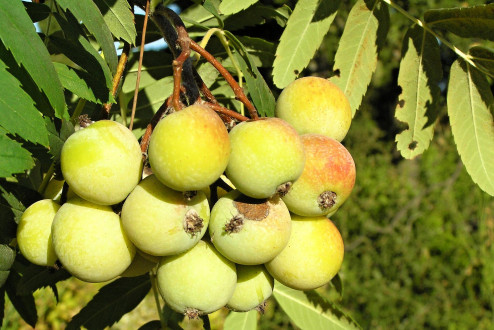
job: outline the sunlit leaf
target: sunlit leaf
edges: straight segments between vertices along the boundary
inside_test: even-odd
[[[397,147],[404,158],[410,159],[421,154],[428,148],[433,135],[433,125],[436,118],[436,108],[440,91],[438,85],[442,75],[441,62],[438,42],[436,38],[419,26],[415,25],[408,30],[403,42],[402,57],[398,79],[398,83],[402,91],[399,97],[395,115],[397,119],[407,124],[408,128],[396,136]]]
[[[18,80],[8,72],[5,64],[0,59],[0,89],[2,92],[0,95],[0,126],[4,128],[11,134],[15,134],[28,141],[46,146],[48,146],[48,138],[41,113],[36,109],[30,96],[22,89]]]
[[[277,87],[283,88],[293,81],[309,63],[314,54],[319,47],[331,24],[336,14],[340,1],[299,0],[289,19],[286,27],[281,37],[276,52],[276,57],[273,66],[273,81]]]
[[[224,326],[223,330],[253,330],[257,329],[257,316],[258,312],[255,309],[248,312],[235,312],[231,311],[228,315],[225,320]]]
[[[116,38],[125,40],[131,45],[135,44],[137,32],[134,23],[133,24],[134,16],[127,0],[94,0],[103,15],[105,21],[111,31]]]
[[[289,288],[276,281],[275,284],[273,295],[284,311],[297,326],[303,329],[319,330],[348,329],[358,329],[360,328],[350,317],[346,315],[334,304],[324,300],[321,296],[314,291],[300,291]]]
[[[36,32],[35,28],[21,1],[0,1],[0,40],[11,52],[16,61],[26,69],[40,90],[44,92],[54,110],[57,117],[62,118],[68,118],[68,114],[66,106],[62,87],[55,70],[51,62],[49,52]]]
[[[0,178],[4,177],[8,177],[16,173],[21,173],[33,167],[34,166],[34,162],[31,156],[31,153],[24,149],[21,144],[9,138],[6,131],[0,128]]]
[[[334,71],[338,74],[329,79],[341,88],[349,100],[353,116],[359,107],[362,99],[366,92],[377,65],[378,51],[383,42],[388,30],[389,22],[389,17],[388,8],[382,2],[375,0],[359,0],[353,7],[349,14],[335,57]]]
[[[424,13],[424,19],[429,27],[442,29],[453,33],[461,37],[468,38],[479,38],[494,41],[494,35],[492,32],[494,29],[494,4],[488,4],[469,7],[461,7],[445,9],[433,9],[429,10]]]
[[[447,98],[448,112],[455,142],[459,153],[467,171],[473,180],[479,187],[490,195],[494,196],[494,126],[492,113],[494,105],[494,99],[487,79],[477,70],[459,58],[452,65],[450,75]]]
[[[242,1],[234,0],[223,0],[220,5],[219,8],[220,12],[225,15],[231,15],[241,11],[249,7],[259,1],[260,0],[246,0]]]
[[[57,2],[64,10],[68,10],[80,21],[84,24],[90,33],[94,35],[101,47],[106,61],[112,73],[115,73],[117,65],[117,56],[110,29],[106,24],[104,19],[100,11],[94,2],[90,0],[79,0],[75,1],[69,0],[57,0]]]

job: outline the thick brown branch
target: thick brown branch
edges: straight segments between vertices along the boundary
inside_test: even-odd
[[[195,42],[192,39],[190,42],[190,48],[206,59],[210,63],[215,67],[228,83],[232,89],[237,99],[243,103],[249,111],[251,118],[255,120],[260,119],[255,108],[248,98],[246,96],[242,89],[233,77],[228,71],[216,58]]]

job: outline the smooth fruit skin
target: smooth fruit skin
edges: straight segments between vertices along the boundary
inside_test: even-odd
[[[277,280],[283,284],[294,289],[301,290],[308,290],[320,287],[328,283],[337,274],[341,267],[344,255],[344,244],[340,233],[336,227],[330,220],[323,216],[317,217],[301,217],[296,215],[292,215],[292,234],[288,243],[284,250],[276,257],[265,265],[270,274]]]
[[[233,295],[237,280],[235,264],[218,253],[212,244],[201,240],[191,249],[181,254],[162,258],[157,271],[157,281],[159,290],[164,300],[173,310],[185,314],[191,318],[211,313],[223,307]]]
[[[306,216],[310,216],[327,215],[333,213],[347,200],[353,189],[356,177],[356,170],[354,161],[351,155],[348,151],[341,143],[336,140],[323,135],[311,134],[307,134],[301,136],[306,152],[306,161],[303,173],[283,199],[290,211],[299,215]],[[323,199],[324,196],[332,196],[328,199]]]
[[[186,191],[201,190],[216,181],[225,170],[230,156],[230,142],[227,129],[219,116],[211,109],[199,104],[195,104],[171,114],[162,119],[156,126],[151,136],[148,150],[149,160],[153,172],[162,183],[175,190]]]
[[[210,237],[217,250],[226,257],[238,264],[249,265],[262,264],[272,259],[281,252],[288,242],[291,231],[291,219],[289,211],[283,201],[277,195],[267,200],[255,200],[247,198],[237,191],[232,191],[217,201],[212,209],[209,230]]]
[[[348,99],[338,86],[326,79],[312,76],[297,79],[291,83],[283,90],[279,96],[276,104],[275,113],[276,117],[284,119],[292,125],[301,135],[309,133],[320,134],[342,141],[346,135],[350,127],[352,119],[352,111]]]
[[[299,134],[286,122],[278,118],[264,118],[259,120],[244,122],[236,125],[230,132],[232,151],[226,171],[227,176],[239,191],[250,197],[257,198],[267,198],[272,196],[276,193],[279,186],[286,183],[293,183],[302,173],[305,161],[304,149]]]
[[[56,213],[61,206],[49,198],[34,203],[27,208],[22,215],[17,228],[17,242],[22,255],[28,260],[36,265],[45,266],[53,266],[57,258],[52,242],[51,226]]]
[[[129,267],[135,255],[135,248],[125,234],[121,225],[120,217],[108,206],[104,206],[92,203],[79,198],[74,198],[61,206],[53,221],[52,228],[53,245],[56,253],[63,266],[74,276],[84,281],[91,282],[102,282],[110,280],[119,275]]]
[[[189,249],[199,241],[207,230],[210,214],[209,204],[203,191],[198,191],[196,196],[187,202],[183,193],[171,189],[159,182],[155,175],[150,175],[139,183],[125,201],[121,213],[123,227],[129,238],[139,250],[151,255],[157,256],[174,255]],[[201,222],[193,228],[187,226],[186,220],[193,221],[197,220]]]
[[[233,295],[227,303],[227,307],[232,310],[239,312],[245,312],[257,308],[262,309],[265,301],[272,295],[274,282],[273,278],[267,271],[263,265],[246,266],[242,265],[236,265],[237,271],[237,283]]]
[[[142,165],[142,155],[139,144],[133,133],[120,123],[108,120],[102,120],[76,132],[69,137],[64,144],[61,153],[61,170],[66,181],[75,194],[91,202],[102,205],[112,205],[123,201],[141,179]]]

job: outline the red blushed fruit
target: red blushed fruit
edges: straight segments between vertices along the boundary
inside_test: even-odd
[[[306,163],[302,174],[298,180],[293,184],[292,188],[283,198],[283,200],[291,212],[303,216],[308,216],[331,215],[346,201],[354,187],[356,175],[356,171],[355,164],[351,155],[345,147],[338,141],[329,137],[317,134],[306,134],[301,137],[303,142],[306,154]]]

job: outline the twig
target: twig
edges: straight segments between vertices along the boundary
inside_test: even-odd
[[[137,103],[141,73],[145,42],[145,36],[147,28],[148,17],[149,13],[150,0],[147,0],[146,3],[145,14],[143,26],[141,45],[140,52],[138,68],[135,91],[134,95],[133,104],[131,115],[131,121],[130,119],[129,129],[132,130],[135,114]]]
[[[131,46],[125,41],[122,53],[119,60],[116,73],[113,78],[112,87],[112,95],[115,99],[117,92],[119,86],[128,60]],[[104,117],[109,118],[110,111],[113,104],[111,103],[105,103],[102,110]]]
[[[201,103],[206,105],[214,110],[219,113],[222,114],[229,116],[240,121],[245,121],[249,120],[249,118],[244,116],[239,113],[224,107],[216,103],[206,102],[208,101],[202,101]]]
[[[253,105],[246,96],[242,89],[233,77],[223,65],[212,55],[198,44],[195,41],[191,40],[190,44],[190,48],[198,53],[214,66],[227,82],[232,89],[237,99],[243,103],[247,108],[252,119],[255,120],[259,119],[257,111]]]

